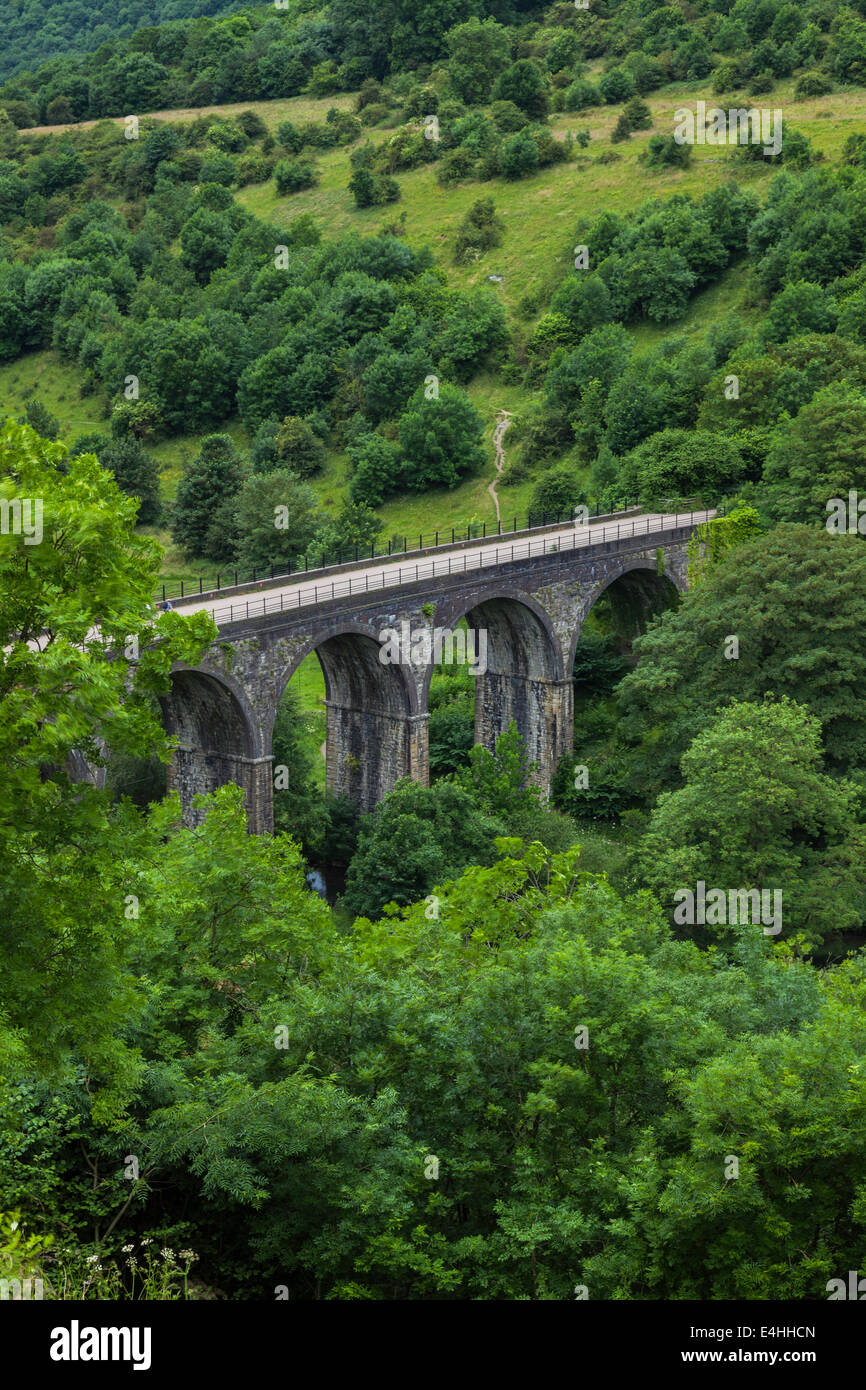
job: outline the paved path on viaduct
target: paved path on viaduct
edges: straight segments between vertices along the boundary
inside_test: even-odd
[[[565,526],[355,565],[174,602],[180,612],[209,611],[219,627],[218,638],[195,667],[177,666],[163,708],[166,726],[178,741],[168,784],[179,791],[188,823],[197,821],[193,797],[232,780],[244,788],[251,831],[266,832],[273,828],[273,725],[284,689],[303,659],[315,650],[324,672],[327,720],[326,785],[370,810],[402,776],[428,784],[428,690],[435,663],[434,633],[449,633],[462,617],[487,646],[476,677],[475,741],[489,748],[514,718],[543,787],[548,788],[558,760],[573,747],[573,664],[576,644],[589,609],[612,584],[627,592],[634,612],[650,611],[660,592],[687,587],[686,548],[695,527],[713,516],[713,512],[621,516],[580,526]],[[393,631],[402,635],[401,652],[383,647]]]

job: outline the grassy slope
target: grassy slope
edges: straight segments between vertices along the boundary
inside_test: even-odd
[[[541,306],[569,268],[578,227],[604,209],[632,210],[649,198],[685,192],[698,196],[735,175],[763,196],[773,172],[764,165],[746,165],[726,148],[696,147],[690,169],[652,173],[637,161],[653,131],[636,133],[628,143],[612,146],[609,138],[621,108],[599,107],[584,113],[554,117],[558,137],[590,127],[592,142],[579,162],[551,167],[520,181],[465,182],[445,189],[437,183],[435,164],[398,175],[402,200],[391,207],[357,210],[348,191],[349,153],[345,148],[317,154],[319,186],[282,199],[271,182],[237,190],[238,201],[255,214],[284,227],[305,211],[320,219],[329,237],[355,229],[369,234],[404,215],[409,242],[429,245],[453,284],[465,288],[481,285],[494,273],[503,277],[495,292],[501,295],[512,329],[525,335],[534,321],[520,312],[526,296],[537,296]],[[532,393],[482,373],[467,388],[486,425],[488,469],[454,490],[393,498],[381,508],[386,536],[458,526],[473,518],[495,525],[495,508],[486,488],[494,476],[492,434],[500,407],[519,417],[532,400]],[[64,436],[105,428],[101,396],[80,397],[81,372],[47,352],[40,351],[0,369],[0,395],[4,408],[17,413],[34,393],[60,419]],[[790,81],[760,100],[777,108],[831,161],[838,159],[847,136],[864,125],[866,92],[859,88],[795,104]],[[702,336],[714,320],[730,311],[744,312],[745,272],[737,266],[692,301],[684,318],[674,325],[643,324],[634,329],[639,350],[674,332]],[[473,266],[456,268],[451,261],[456,228],[474,200],[491,194],[506,228],[502,244]],[[303,98],[206,108],[228,115],[247,108],[257,111],[273,131],[282,120],[322,120],[328,107],[352,108],[351,95],[318,99]],[[702,99],[724,106],[745,104],[740,96],[713,97],[705,83],[677,84],[647,97],[656,131],[671,131],[676,108]],[[197,452],[199,434],[164,440],[153,448],[162,465],[164,496],[172,498],[182,466]],[[314,482],[324,507],[334,510],[348,493],[346,456],[333,453]],[[532,482],[498,487],[504,522],[525,511]],[[200,572],[168,544],[164,569],[171,578]],[[239,420],[223,424],[242,447],[249,441]],[[179,111],[153,113],[163,119],[190,119],[201,112]],[[621,159],[602,165],[597,156],[614,148]],[[388,138],[388,129],[375,129],[369,135],[376,142]]]
[[[299,698],[304,725],[305,740],[313,757],[312,777],[315,785],[324,792],[325,784],[325,759],[320,753],[326,738],[326,713],[324,705],[325,691],[323,671],[318,657],[313,651],[304,660],[291,678],[290,686]]]
[[[343,93],[324,98],[300,96],[296,98],[268,101],[231,103],[219,106],[165,109],[148,113],[148,118],[162,121],[191,122],[203,115],[214,114],[231,117],[249,109],[257,112],[273,131],[282,120],[305,121],[324,121],[327,110],[332,107],[344,110],[354,109],[353,95]],[[99,124],[96,119],[73,125],[49,125],[23,129],[22,134],[37,134],[58,133],[68,129],[87,129]],[[122,127],[126,117],[105,118]]]

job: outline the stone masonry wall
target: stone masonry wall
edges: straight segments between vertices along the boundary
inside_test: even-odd
[[[489,670],[476,678],[476,739],[490,749],[513,716],[532,760],[539,764],[537,781],[547,789],[559,758],[573,746],[572,670],[575,646],[589,610],[608,586],[626,573],[664,574],[679,590],[685,590],[687,529],[663,534],[661,545],[626,539],[586,551],[563,551],[390,589],[324,601],[316,606],[243,620],[226,627],[192,674],[209,678],[228,693],[222,706],[210,689],[193,719],[183,712],[195,689],[180,666],[167,724],[185,732],[171,777],[190,816],[192,795],[233,779],[245,788],[252,831],[272,830],[272,732],[285,685],[306,655],[316,649],[323,666],[326,687],[328,787],[351,796],[362,809],[371,809],[402,776],[428,784],[427,696],[432,665],[382,665],[378,659],[381,632],[409,623],[411,631],[451,628],[461,617],[489,632]]]

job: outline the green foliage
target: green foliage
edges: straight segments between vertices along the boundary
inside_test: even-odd
[[[691,588],[705,581],[710,568],[714,565],[733,548],[759,535],[764,529],[757,511],[751,506],[740,506],[723,516],[719,516],[697,526],[688,542],[688,581]]]
[[[344,504],[339,513],[330,519],[318,537],[318,543],[326,553],[338,559],[341,555],[349,559],[357,552],[362,558],[366,552],[373,550],[382,530],[382,522],[373,510],[364,503],[350,500]]]
[[[527,128],[503,140],[498,155],[500,168],[506,179],[517,179],[533,172],[539,167],[540,161],[538,146]]]
[[[512,133],[523,128],[526,123],[526,116],[512,100],[492,101],[489,110],[490,117],[501,133]]]
[[[636,94],[625,104],[622,115],[627,120],[630,130],[643,130],[652,128],[652,117],[650,107]]]
[[[620,115],[611,135],[611,139],[612,143],[619,143],[629,139],[632,131],[632,127],[628,117],[624,112]]]
[[[377,153],[368,142],[352,153],[350,161],[353,172],[348,186],[354,197],[356,206],[362,208],[390,203],[399,200],[400,190],[398,183],[392,177],[380,171],[377,165]]]
[[[861,821],[865,767],[859,536],[827,535],[826,503],[866,489],[865,139],[849,137],[841,168],[819,163],[806,138],[785,126],[781,170],[724,182],[701,198],[676,192],[690,148],[651,135],[662,196],[622,212],[581,213],[558,252],[560,269],[520,268],[518,320],[506,316],[520,242],[521,194],[500,292],[454,288],[405,218],[377,236],[342,235],[310,215],[272,225],[245,210],[307,185],[312,152],[352,145],[350,187],[358,206],[394,201],[395,175],[435,161],[443,202],[462,178],[517,180],[573,154],[544,122],[555,111],[624,102],[618,129],[650,128],[643,96],[673,81],[758,91],[790,76],[798,98],[857,81],[865,68],[861,3],[834,16],[777,0],[679,6],[616,1],[520,15],[489,0],[334,0],[225,17],[174,0],[169,24],[148,0],[112,11],[109,37],[83,18],[73,34],[67,0],[8,15],[4,61],[21,73],[0,93],[0,354],[19,410],[46,435],[73,418],[48,353],[89,393],[88,415],[104,414],[111,435],[86,435],[70,455],[8,424],[0,438],[6,494],[44,499],[48,543],[1,535],[6,804],[1,808],[0,1187],[25,1236],[0,1222],[0,1262],[26,1245],[53,1283],[52,1295],[178,1297],[194,1291],[188,1258],[147,1254],[194,1244],[204,1277],[232,1299],[288,1283],[292,1298],[568,1299],[581,1278],[594,1298],[823,1298],[828,1277],[860,1263],[863,1101],[851,1081],[864,1048],[862,960],[833,965],[865,915]],[[690,589],[677,610],[654,618],[667,585],[654,549],[592,608],[575,652],[576,753],[561,761],[546,805],[513,724],[492,752],[474,747],[473,677],[437,669],[429,686],[431,789],[404,783],[364,822],[345,798],[321,796],[323,713],[304,711],[290,689],[274,727],[276,837],[248,835],[238,788],[207,798],[184,829],[176,798],[162,800],[169,754],[158,711],[175,661],[194,663],[214,633],[205,618],[167,613],[154,624],[157,562],[134,521],[156,520],[158,447],[174,482],[172,435],[214,430],[239,414],[252,442],[248,465],[227,436],[205,435],[198,458],[180,474],[175,538],[190,555],[285,571],[303,557],[365,554],[383,532],[375,507],[400,492],[457,486],[489,468],[482,432],[502,386],[523,388],[516,406],[533,509],[565,511],[583,499],[584,478],[606,505],[738,489],[742,501],[689,546]],[[697,880],[782,887],[785,927],[781,944],[756,931],[725,931],[713,952],[660,909]],[[143,120],[140,140],[107,122],[56,137],[22,134],[39,123],[355,91],[358,116],[331,107],[326,117],[281,122],[277,144],[253,111],[202,118],[190,126]],[[491,199],[478,199],[457,231],[456,261],[467,266],[502,234]],[[345,903],[332,915],[307,887],[298,844],[316,863],[352,862]],[[71,780],[64,768],[107,761],[107,789]],[[586,243],[591,267],[562,275],[571,245]],[[825,939],[819,971],[789,938]],[[132,1201],[118,1151],[142,1156]],[[588,831],[582,854],[571,817],[622,824]],[[704,290],[681,337],[660,338]],[[303,479],[322,467],[327,514]],[[725,1182],[717,1155],[735,1152],[739,1182]],[[139,636],[139,661],[108,660]],[[435,111],[442,140],[428,140],[419,125]],[[590,1049],[575,1049],[575,1027],[590,1028]]]
[[[723,890],[756,888],[780,893],[782,920],[774,923],[777,941],[802,933],[807,941],[818,944],[827,933],[861,926],[866,905],[866,871],[863,867],[862,846],[866,830],[857,824],[855,788],[828,776],[821,770],[821,725],[804,707],[786,700],[775,704],[766,700],[762,703],[731,702],[694,740],[681,761],[684,786],[660,797],[637,855],[643,878],[669,906],[679,888],[695,891],[698,881]],[[710,934],[731,938],[733,927],[729,919]],[[754,921],[744,930],[764,930]]]
[[[310,161],[298,160],[285,160],[277,163],[274,170],[274,179],[279,195],[284,196],[314,186],[318,180],[314,166]]]
[[[610,748],[600,741],[590,746],[584,746],[578,755],[569,755],[561,759],[552,782],[551,800],[558,809],[578,820],[582,825],[591,822],[611,823],[635,804],[636,796],[632,783],[630,762],[614,748]]]
[[[141,834],[134,815],[124,810],[112,814],[106,796],[91,785],[72,782],[66,770],[75,754],[98,767],[107,753],[167,755],[166,739],[153,713],[152,696],[165,688],[173,660],[195,660],[214,629],[206,614],[187,620],[170,613],[159,620],[159,644],[150,601],[159,564],[154,543],[134,537],[135,507],[91,454],[67,460],[63,447],[40,440],[29,428],[7,423],[0,432],[0,462],[4,495],[42,499],[42,538],[36,545],[12,531],[0,537],[3,631],[2,691],[4,756],[1,913],[6,924],[0,949],[0,1023],[5,1069],[37,1066],[57,1071],[71,1046],[104,1078],[103,1114],[120,1104],[136,1068],[135,1056],[118,1031],[136,990],[124,963],[128,926],[123,907],[129,888],[127,865]],[[134,635],[138,642],[138,662],[119,659]]]
[[[730,486],[742,480],[745,469],[744,460],[734,437],[696,430],[670,429],[654,434],[631,453],[624,461],[620,477],[627,491],[650,505],[669,499],[694,495],[715,499]]]
[[[795,417],[821,388],[847,379],[853,390],[866,388],[866,355],[858,344],[834,335],[808,335],[779,344],[771,344],[761,356],[753,342],[746,342],[730,356],[723,369],[709,377],[698,416],[700,428],[735,431],[740,440],[749,430],[762,429],[769,431],[785,416]],[[725,379],[730,376],[737,378],[737,396],[731,399],[725,390]]]
[[[596,327],[610,320],[612,311],[611,295],[606,283],[600,276],[573,275],[564,280],[554,294],[551,302],[552,310],[564,316],[569,326],[571,336],[575,342]]]
[[[279,462],[292,472],[302,477],[308,477],[315,473],[322,467],[325,457],[324,445],[306,421],[297,416],[286,416],[275,435],[274,452]]]
[[[679,143],[673,135],[667,136],[658,134],[650,137],[645,157],[647,166],[651,168],[662,168],[670,166],[684,168],[691,164],[691,147],[687,142]]]
[[[450,292],[443,306],[443,324],[432,345],[443,373],[462,383],[468,382],[481,367],[494,365],[508,341],[508,328],[504,308],[493,291],[486,289],[476,289],[463,294]]]
[[[464,766],[474,744],[474,715],[473,702],[470,691],[465,697],[452,700],[431,710],[429,724],[429,759],[431,779],[456,773]]]
[[[277,832],[290,835],[306,849],[318,843],[323,831],[324,805],[317,789],[314,774],[315,759],[320,756],[312,737],[308,734],[305,718],[297,692],[291,684],[284,690],[274,723],[273,738],[274,768],[287,770],[275,778],[274,803],[274,824]]]
[[[354,445],[350,445],[347,451],[353,466],[350,491],[353,501],[373,507],[381,504],[387,496],[400,487],[401,465],[400,454],[396,446],[376,433],[363,434]]]
[[[285,149],[294,154],[299,153],[305,143],[303,137],[294,123],[290,121],[284,121],[277,126],[277,138],[279,142]]]
[[[606,104],[616,104],[627,101],[635,94],[636,86],[634,77],[631,71],[624,67],[614,67],[604,74],[599,81],[599,89]]]
[[[801,280],[787,285],[775,298],[766,316],[762,331],[765,342],[783,342],[791,338],[810,333],[833,333],[837,317],[835,304],[820,285]]]
[[[175,542],[191,554],[219,558],[225,550],[221,509],[234,499],[240,488],[243,476],[241,460],[233,441],[229,435],[210,435],[202,440],[199,456],[184,470],[179,483],[172,513],[172,535]]]
[[[56,440],[60,431],[60,425],[58,420],[39,400],[34,398],[27,402],[24,416],[18,423],[26,424],[44,438],[52,441]]]
[[[529,501],[529,514],[538,521],[545,517],[553,519],[570,519],[576,507],[587,502],[586,493],[573,468],[566,463],[545,471],[535,484]]]
[[[467,396],[455,387],[443,383],[436,399],[428,399],[423,389],[416,393],[399,422],[399,444],[401,460],[401,477],[407,487],[419,491],[438,486],[454,486],[462,477],[478,473],[485,463],[485,451],[483,446],[484,422]]]
[[[71,451],[73,457],[89,451],[95,453],[101,465],[112,473],[121,489],[129,496],[138,498],[140,503],[138,517],[139,522],[149,524],[159,520],[161,509],[158,466],[154,457],[147,452],[139,439],[133,434],[121,433],[113,438],[98,434],[79,438]]]
[[[300,557],[310,549],[322,523],[316,495],[309,485],[287,470],[252,475],[245,481],[232,506],[231,533],[235,560],[246,569],[273,570],[278,573],[289,572]]]
[[[833,536],[809,526],[785,524],[734,549],[708,572],[705,582],[685,594],[676,612],[668,613],[640,639],[637,649],[641,660],[619,688],[620,707],[630,738],[641,741],[645,757],[652,748],[652,785],[669,785],[685,749],[717,709],[735,699],[756,702],[769,693],[801,703],[821,721],[828,770],[834,775],[864,765],[866,749],[861,733],[862,645],[857,637],[860,621],[857,593],[866,561],[858,536]],[[726,642],[732,634],[739,640],[739,658],[726,658]]]
[[[585,79],[578,78],[564,91],[563,106],[566,111],[573,112],[580,112],[602,104],[603,99],[601,93],[592,83]]]
[[[146,810],[149,805],[163,799],[166,794],[167,782],[165,765],[154,755],[144,758],[130,757],[118,753],[111,761],[106,771],[106,786],[114,802],[127,797],[142,810]]]
[[[828,505],[833,498],[848,499],[849,490],[866,489],[866,399],[861,391],[843,381],[821,389],[800,411],[793,421],[783,420],[773,435],[768,450],[764,473],[775,515],[786,521],[808,521],[825,525],[828,517]]]
[[[458,228],[454,256],[455,264],[461,265],[476,261],[487,251],[501,242],[505,224],[496,214],[493,198],[486,198],[478,200],[472,205]]]
[[[348,870],[344,906],[350,913],[376,918],[391,901],[404,905],[418,900],[437,884],[457,875],[469,863],[493,863],[493,839],[505,826],[477,806],[470,792],[446,780],[437,781],[428,789],[404,779],[390,792],[373,815],[362,817],[357,851]]]
[[[831,79],[819,71],[810,71],[800,75],[797,80],[794,91],[795,99],[802,100],[824,95],[833,91],[833,83]]]
[[[452,27],[444,37],[449,55],[447,70],[451,84],[462,100],[471,104],[483,102],[489,97],[493,83],[510,63],[510,46],[507,30],[493,19],[479,20],[476,15],[466,22]]]
[[[547,83],[545,76],[538,66],[529,59],[521,59],[511,65],[498,76],[493,87],[492,96],[495,101],[511,101],[531,119],[536,120],[544,119],[549,109],[549,101]]]

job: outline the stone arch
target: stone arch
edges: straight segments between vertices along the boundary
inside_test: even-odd
[[[550,616],[530,594],[494,586],[471,600],[464,597],[450,599],[436,606],[434,624],[449,631],[463,617],[477,629],[484,625],[488,633],[488,664],[492,652],[496,652],[496,662],[518,658],[523,668],[540,678],[559,679],[564,675],[563,656],[560,643]],[[425,702],[432,673],[432,666],[425,675],[422,694]]]
[[[573,671],[576,650],[586,619],[599,600],[616,585],[629,582],[629,576],[645,576],[642,585],[644,598],[654,589],[660,593],[666,591],[684,592],[687,586],[675,570],[667,564],[667,555],[664,573],[660,573],[655,563],[646,557],[636,557],[628,560],[618,567],[615,573],[609,574],[588,593],[580,608],[579,621],[572,635],[569,648],[567,669],[569,674]],[[635,596],[639,607],[642,595],[635,585]],[[644,605],[645,616],[651,616],[650,605]]]
[[[420,709],[419,693],[415,682],[404,668],[384,666],[378,661],[378,632],[365,625],[349,621],[333,625],[312,634],[293,650],[291,657],[279,673],[277,680],[277,698],[278,702],[290,680],[304,660],[315,652],[322,666],[327,695],[330,669],[337,685],[339,681],[337,661],[326,663],[331,655],[337,655],[338,647],[328,645],[345,642],[344,652],[348,652],[352,638],[358,640],[360,649],[370,654],[370,646],[375,648],[377,671],[399,675],[403,693],[396,698],[396,691],[390,687],[383,707],[391,709],[402,708],[404,703],[409,714],[417,714]],[[322,650],[327,647],[326,662],[322,661]]]
[[[296,650],[279,678],[274,717],[287,684],[305,657],[316,652],[325,682],[326,730],[326,786],[336,794],[346,796],[363,810],[372,810],[401,777],[412,777],[427,785],[427,715],[420,712],[418,687],[410,667],[380,662],[381,644],[371,630],[353,622],[312,636]]]
[[[475,715],[475,741],[493,752],[497,739],[514,719],[531,762],[537,766],[532,778],[548,791],[558,759],[571,747],[573,722],[570,678],[566,678],[561,646],[550,616],[533,597],[520,591],[497,587],[482,591],[477,597],[448,600],[438,608],[435,623],[449,631],[464,616],[470,628],[486,634],[486,669],[476,676]],[[426,672],[423,693],[425,706],[433,667]]]
[[[80,783],[88,783],[101,790],[105,788],[106,782],[106,769],[105,765],[96,766],[90,762],[80,750],[74,749],[68,753],[65,764],[65,771],[70,781]]]
[[[185,824],[199,824],[203,813],[192,804],[196,794],[211,792],[232,781],[244,789],[250,832],[271,831],[273,822],[272,791],[269,750],[265,752],[261,730],[241,686],[232,677],[193,667],[177,667],[171,673],[171,691],[159,697],[166,731],[178,739],[167,780],[168,790],[179,791]]]

